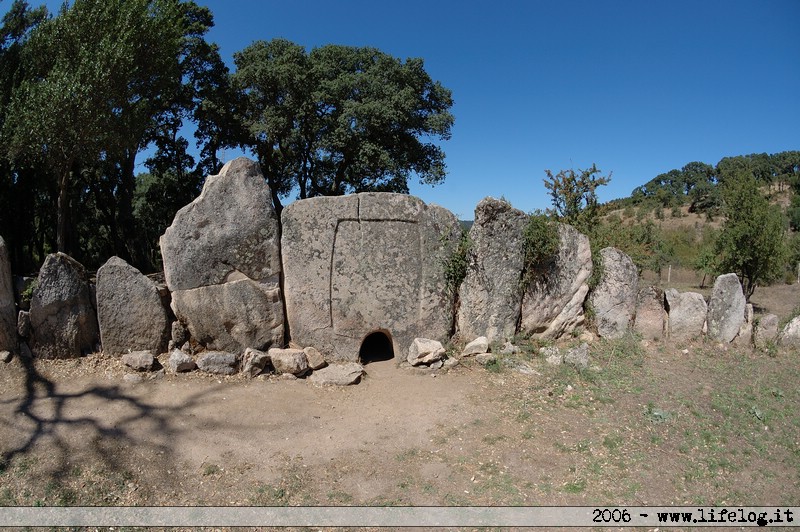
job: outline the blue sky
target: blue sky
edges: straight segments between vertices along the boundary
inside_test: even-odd
[[[714,164],[724,156],[800,149],[800,0],[540,1],[523,0],[395,1],[330,0],[326,1],[197,0],[212,9],[217,24],[208,37],[219,44],[224,58],[232,67],[232,55],[255,40],[282,37],[310,48],[331,43],[376,47],[397,57],[423,57],[428,74],[453,91],[455,123],[451,140],[444,143],[449,173],[445,183],[435,187],[411,183],[411,191],[425,201],[444,205],[463,219],[471,219],[474,207],[484,196],[505,197],[525,212],[550,206],[542,181],[545,169],[585,168],[594,163],[605,173],[613,172],[611,184],[598,191],[602,201],[624,196],[656,175],[696,160]],[[10,0],[1,1],[0,12],[7,10]]]

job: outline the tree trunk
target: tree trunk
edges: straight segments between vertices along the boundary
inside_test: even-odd
[[[67,216],[69,208],[68,186],[71,169],[71,164],[68,164],[59,177],[59,189],[57,205],[57,251],[67,253]]]

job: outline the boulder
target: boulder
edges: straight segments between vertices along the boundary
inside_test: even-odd
[[[525,291],[522,302],[520,329],[535,338],[548,339],[556,339],[572,332],[584,323],[584,302],[589,291],[588,281],[592,274],[592,259],[589,238],[570,226],[558,223],[558,231],[560,243],[558,252],[544,265],[542,273],[534,278]]]
[[[85,269],[81,264],[63,253],[55,253],[47,256],[38,276],[37,285],[33,292],[30,314],[32,332],[31,349],[35,357],[48,359],[79,357],[97,350],[99,340],[99,329]]]
[[[252,378],[263,372],[270,360],[269,355],[265,352],[250,348],[247,348],[244,353],[242,361],[242,368],[241,372],[246,376]]]
[[[485,336],[481,336],[469,343],[465,346],[462,352],[462,356],[467,356],[486,353],[489,351],[489,344],[488,340]]]
[[[272,205],[271,192],[257,164],[245,158],[240,158],[225,164],[219,175],[207,177],[202,194],[190,204],[178,211],[172,224],[160,239],[167,285],[172,292],[171,307],[180,322],[185,325],[195,341],[208,349],[241,352],[248,347],[262,350],[274,345],[283,345],[284,316],[281,292],[279,285],[281,270],[278,220]],[[174,330],[172,345],[181,345],[180,330]]]
[[[634,323],[634,330],[647,340],[659,340],[664,338],[667,315],[665,308],[665,299],[664,292],[661,288],[654,286],[640,287],[637,295],[636,308]]]
[[[778,333],[779,319],[777,315],[771,314],[764,314],[758,321],[754,327],[753,336],[753,342],[756,348],[761,349],[765,349],[772,343],[778,342]]]
[[[208,349],[235,352],[241,352],[248,347],[263,350],[276,345],[282,345],[284,334],[283,307],[279,287],[244,279],[223,284],[173,292],[172,307],[178,320],[185,324],[192,338]]]
[[[509,341],[506,341],[503,345],[500,350],[500,354],[505,355],[513,355],[517,354],[521,352],[520,348]]]
[[[358,383],[364,372],[363,366],[352,361],[351,363],[333,364],[313,372],[309,379],[313,383],[317,385],[331,385],[344,386]]]
[[[471,247],[469,251],[467,273],[459,291],[460,305],[457,320],[458,331],[462,337],[474,337],[484,335],[491,341],[504,341],[516,335],[522,301],[520,283],[524,262],[522,241],[528,217],[524,212],[513,208],[508,202],[486,197],[476,206],[474,223],[469,232]]]
[[[285,275],[284,290],[289,329],[293,340],[302,346],[315,346],[328,361],[357,361],[362,342],[376,331],[382,331],[392,340],[394,354],[406,353],[414,338],[423,335],[444,342],[450,337],[453,320],[454,294],[448,288],[443,264],[457,244],[461,231],[457,219],[447,210],[404,194],[380,193],[362,193],[339,197],[317,197],[293,202],[282,211],[282,255]]]
[[[613,247],[609,247],[600,250],[602,269],[600,280],[590,296],[589,300],[595,315],[595,322],[599,336],[607,338],[618,338],[624,335],[633,322],[636,309],[638,290],[638,271],[633,261],[628,255]]]
[[[322,368],[327,365],[323,355],[314,347],[307,347],[302,350],[306,356],[308,362],[308,366],[313,370],[316,370]]]
[[[201,195],[177,212],[172,224],[160,239],[166,283],[172,292],[225,283],[232,280],[247,278],[256,281],[269,281],[277,283],[281,269],[279,249],[279,230],[278,219],[273,207],[271,193],[257,163],[245,158],[239,158],[227,163],[217,175],[207,177]]]
[[[197,366],[192,357],[186,353],[178,349],[174,349],[171,353],[168,362],[169,366],[173,373],[189,372],[194,370]]]
[[[166,310],[163,305],[156,284],[139,271],[118,257],[112,257],[97,271],[97,308],[102,348],[107,355],[119,355],[132,351],[148,350],[158,354],[166,349],[169,336],[169,324]]]
[[[444,358],[445,354],[445,349],[440,341],[423,338],[415,338],[408,350],[407,360],[411,365],[416,366],[423,364],[430,364]]]
[[[301,376],[307,372],[309,368],[307,359],[304,350],[288,348],[290,349],[270,348],[268,354],[272,364],[277,374],[283,374],[288,373],[297,376]]]
[[[1,236],[0,238],[0,351],[5,351],[16,353],[19,351],[19,347],[17,337],[17,315],[15,303],[10,263],[7,247]]]
[[[214,351],[206,351],[197,357],[196,363],[198,368],[208,373],[220,375],[232,375],[237,373],[238,363],[238,359],[237,355],[233,353]]]
[[[556,346],[546,346],[539,349],[539,353],[543,356],[548,364],[557,366],[562,364],[564,359],[564,355],[560,351],[560,349]]]
[[[800,347],[800,315],[788,322],[780,333],[778,343],[783,346]]]
[[[137,371],[148,371],[154,368],[155,359],[151,351],[138,351],[134,352],[128,353],[122,355],[122,362],[127,366]]]
[[[681,293],[674,289],[666,289],[665,294],[668,316],[668,336],[672,341],[679,342],[698,340],[703,336],[707,312],[707,305],[702,295],[698,293],[690,292]]]
[[[712,340],[724,343],[730,343],[737,335],[744,322],[746,301],[741,284],[736,274],[730,273],[717,277],[714,284],[708,306],[707,319],[708,337]]]

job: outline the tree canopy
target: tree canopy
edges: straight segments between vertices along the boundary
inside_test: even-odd
[[[281,209],[281,199],[296,190],[299,198],[365,191],[408,192],[408,180],[414,173],[423,183],[434,184],[444,181],[446,171],[444,151],[434,141],[449,139],[454,117],[449,111],[453,101],[450,91],[431,79],[425,70],[422,59],[401,60],[373,48],[329,45],[306,51],[303,47],[283,39],[257,41],[234,56],[236,71],[230,78],[236,101],[231,143],[251,150],[255,153],[273,191],[276,208]]]

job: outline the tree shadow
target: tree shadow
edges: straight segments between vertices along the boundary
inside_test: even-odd
[[[0,475],[13,465],[15,459],[45,449],[48,465],[47,480],[59,482],[68,478],[77,463],[88,453],[93,463],[105,472],[124,476],[129,474],[131,456],[136,454],[135,460],[141,460],[144,455],[147,467],[157,471],[175,462],[176,453],[172,444],[182,430],[176,422],[187,410],[204,405],[214,389],[205,389],[190,395],[183,401],[170,405],[152,404],[118,385],[94,385],[82,390],[67,392],[39,371],[34,360],[27,357],[17,357],[25,374],[22,396],[0,401],[0,405],[14,411],[10,419],[0,418],[0,431],[12,436],[13,444],[0,449]],[[102,408],[115,410],[108,420],[87,410],[84,401],[93,401]],[[141,424],[146,424],[147,430],[143,434]],[[164,478],[163,483],[170,483],[170,478]]]

